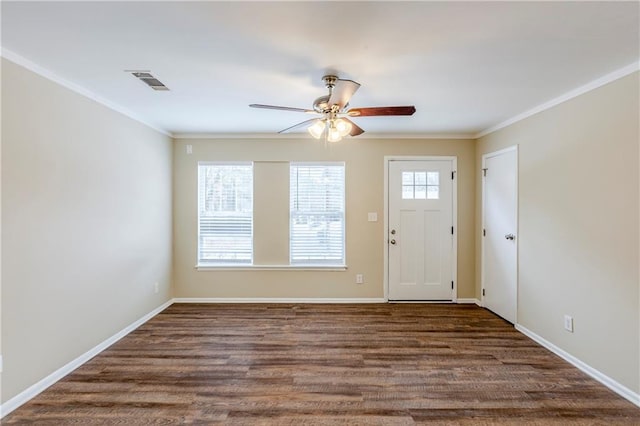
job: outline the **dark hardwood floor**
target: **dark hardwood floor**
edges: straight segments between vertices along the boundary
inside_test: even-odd
[[[406,425],[427,423],[442,425],[640,425],[639,409],[515,330],[512,326],[484,309],[468,305],[399,304],[347,305],[217,304],[175,304],[4,419],[3,424],[91,425],[96,424],[226,424],[297,425],[312,424],[361,425]]]

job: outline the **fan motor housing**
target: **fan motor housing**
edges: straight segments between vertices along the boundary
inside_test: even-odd
[[[321,113],[325,113],[329,111],[330,110],[329,99],[330,97],[327,95],[317,98],[313,103],[313,109],[318,112]]]

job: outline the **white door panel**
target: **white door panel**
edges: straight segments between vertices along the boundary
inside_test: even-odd
[[[393,160],[388,163],[388,225],[389,229],[388,242],[388,279],[390,300],[452,300],[453,296],[452,288],[454,263],[452,230],[453,224],[453,160]]]
[[[483,254],[482,258],[483,294],[483,300],[484,306],[512,323],[516,323],[517,294],[517,149],[509,149],[483,156]]]

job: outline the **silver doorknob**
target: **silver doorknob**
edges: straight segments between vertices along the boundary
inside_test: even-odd
[[[506,234],[505,237],[507,240],[513,240],[515,239],[515,235],[513,234]]]
[[[396,240],[395,239],[391,239],[393,240],[390,240],[390,244],[395,245],[396,244]]]

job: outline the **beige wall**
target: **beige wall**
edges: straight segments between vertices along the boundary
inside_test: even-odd
[[[171,277],[175,297],[383,298],[384,155],[426,155],[458,156],[458,298],[480,297],[480,253],[481,181],[478,177],[482,154],[519,144],[519,323],[638,393],[640,389],[640,292],[638,287],[640,175],[638,72],[475,141],[471,140],[366,139],[366,135],[327,147],[304,136],[299,139],[178,139],[173,142],[167,137],[3,59],[2,80],[2,155],[1,159],[2,213],[2,344],[4,359],[2,402],[10,398],[171,298]],[[286,180],[287,161],[345,161],[347,185],[347,271],[196,271],[197,230],[196,175],[198,161],[255,161],[261,176],[271,176],[256,182],[255,209],[266,213],[255,218],[256,256],[266,264],[279,264],[289,251],[285,239],[273,232],[287,228],[288,188],[271,183]],[[561,326],[564,313],[575,317],[575,333],[566,333]],[[367,212],[378,212],[379,222],[367,222]],[[364,274],[365,284],[355,285],[356,273]],[[161,285],[159,295],[152,292],[155,281]],[[193,145],[193,155],[186,154],[186,144]],[[171,252],[173,211],[173,257]]]
[[[6,401],[114,334],[171,298],[171,183],[172,151],[170,138],[3,59],[2,67],[2,333],[4,364],[2,376],[2,402]],[[160,290],[156,295],[152,287],[159,282]]]
[[[393,140],[356,138],[325,147],[324,143],[301,135],[300,139],[241,139],[219,140],[177,139],[174,145],[174,283],[176,297],[317,298],[380,298],[384,297],[383,280],[383,260],[384,156],[431,155],[458,156],[458,298],[475,297],[474,207],[475,199],[475,149],[473,140]],[[284,205],[284,222],[278,224],[276,215],[264,218],[256,211],[256,252],[261,256],[267,256],[264,263],[280,263],[283,252],[288,260],[288,247],[279,245],[269,256],[268,247],[261,246],[259,241],[286,241],[288,237],[288,180],[284,180],[285,185],[270,184],[283,179],[278,177],[287,161],[344,161],[346,165],[346,253],[348,271],[196,271],[197,235],[197,161],[256,161],[256,172],[270,174],[274,179],[264,179],[257,182],[264,191],[256,195],[256,208],[270,204],[263,196],[272,197],[270,206]],[[379,222],[367,222],[367,212],[378,212]],[[357,273],[364,274],[365,284],[354,284]],[[193,145],[193,154],[186,154],[187,144]]]
[[[519,268],[518,323],[636,392],[640,392],[640,320],[638,259],[639,249],[639,75],[635,73],[484,137],[478,141],[476,167],[480,168],[482,155],[512,145],[519,145]],[[574,317],[575,333],[563,331],[563,317],[566,313]],[[481,181],[477,179],[477,229],[481,229],[480,219]],[[479,235],[476,253],[480,265]]]

